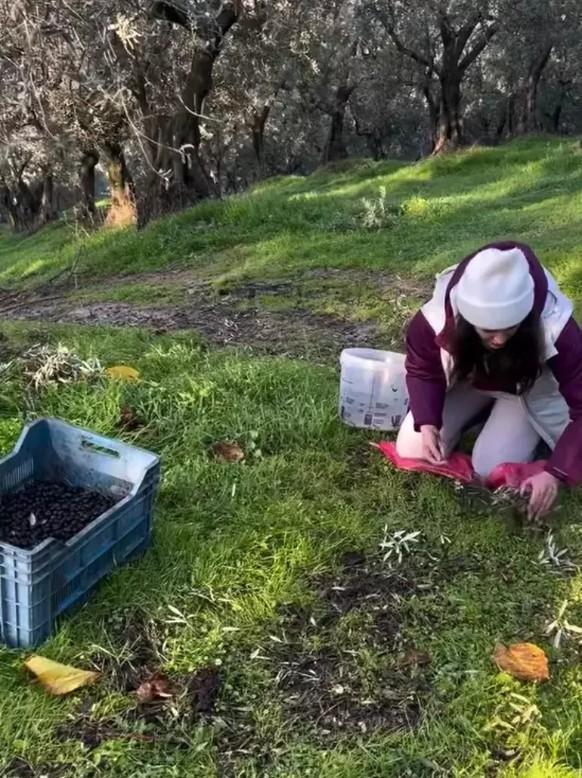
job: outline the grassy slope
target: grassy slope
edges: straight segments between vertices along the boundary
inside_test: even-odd
[[[0,236],[0,283],[18,285],[48,278],[69,267],[101,277],[114,273],[156,270],[175,264],[194,268],[202,277],[225,282],[231,279],[273,277],[308,268],[336,268],[355,267],[420,273],[446,266],[480,243],[516,235],[535,246],[571,290],[581,286],[575,265],[578,247],[577,234],[581,219],[582,150],[577,142],[520,141],[499,149],[475,149],[454,157],[431,159],[412,165],[385,162],[348,165],[344,171],[325,170],[307,178],[277,178],[257,187],[249,194],[206,205],[159,222],[140,234],[101,231],[85,238],[68,225],[53,226],[28,239]],[[370,209],[365,202],[383,199],[387,207],[386,230],[361,231]]]
[[[334,370],[281,359],[260,359],[230,351],[208,352],[189,336],[161,338],[138,332],[79,331],[63,328],[41,333],[110,362],[126,361],[142,370],[144,380],[138,385],[69,386],[45,392],[35,400],[37,413],[53,414],[116,436],[120,408],[129,404],[150,423],[127,437],[163,455],[164,475],[156,521],[156,542],[143,561],[119,572],[99,589],[89,606],[63,621],[59,633],[41,649],[46,656],[82,664],[107,651],[119,658],[125,649],[119,625],[127,615],[145,612],[159,631],[164,670],[179,675],[208,663],[221,664],[225,678],[225,719],[234,704],[249,708],[255,745],[235,763],[237,776],[347,776],[526,776],[530,778],[582,775],[582,676],[574,644],[552,653],[542,628],[567,598],[569,621],[582,625],[582,578],[555,578],[536,563],[543,540],[516,532],[493,516],[476,518],[461,509],[452,489],[433,480],[391,473],[375,458],[362,463],[368,435],[341,427],[335,415],[337,380]],[[531,242],[574,298],[582,298],[577,253],[580,248],[582,158],[576,144],[537,141],[412,165],[366,164],[348,172],[274,181],[243,197],[201,207],[155,225],[141,235],[100,233],[78,242],[63,225],[24,240],[0,236],[0,283],[15,285],[48,278],[76,259],[91,276],[164,267],[177,261],[192,266],[201,276],[224,284],[240,277],[276,277],[305,268],[358,267],[421,275],[451,262],[483,241],[512,235]],[[384,527],[423,531],[419,553],[438,558],[470,558],[477,565],[440,578],[428,595],[404,601],[397,609],[405,648],[418,647],[432,656],[423,722],[417,733],[379,733],[316,741],[302,722],[290,723],[268,664],[252,658],[257,647],[270,657],[281,603],[308,605],[314,595],[306,576],[336,567],[342,550],[379,547]],[[35,765],[66,763],[67,775],[211,776],[218,774],[220,730],[178,723],[172,732],[189,745],[182,749],[162,735],[154,744],[118,737],[90,751],[75,739],[62,742],[55,734],[69,714],[78,719],[80,699],[54,700],[45,696],[20,674],[20,655],[4,650],[0,652],[0,762],[19,755]],[[496,641],[531,639],[545,646],[554,658],[552,682],[537,689],[496,674],[489,657]],[[352,646],[373,687],[379,666],[393,666],[395,655],[361,641],[366,628],[353,613],[325,639]],[[91,691],[90,719],[121,722],[134,701],[105,682]],[[207,458],[207,445],[226,437],[259,444],[262,454],[241,466],[224,466]],[[24,413],[18,386],[4,388],[5,415],[0,421],[0,443],[6,451],[15,439]],[[577,558],[582,554],[582,538],[576,521],[580,503],[570,497],[556,536]],[[378,197],[380,186],[386,189],[386,229],[363,231],[364,198]],[[530,724],[501,725],[514,718],[515,691],[537,705],[541,715]],[[11,336],[24,341],[41,337],[37,329],[14,327]],[[514,752],[521,758],[516,767],[503,761]]]

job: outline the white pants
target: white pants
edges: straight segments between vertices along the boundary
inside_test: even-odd
[[[472,457],[474,470],[482,477],[487,477],[497,465],[507,462],[528,462],[533,459],[540,437],[531,424],[519,398],[511,395],[480,392],[465,384],[455,385],[447,394],[443,411],[443,426],[441,432],[441,439],[447,456],[454,450],[462,434],[490,408],[490,412],[474,446]],[[405,418],[399,431],[396,444],[398,454],[403,457],[423,458],[421,433],[415,431],[413,418],[410,412]]]

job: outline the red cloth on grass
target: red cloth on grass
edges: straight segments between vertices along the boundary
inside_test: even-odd
[[[459,452],[454,452],[442,465],[435,465],[421,459],[405,458],[398,455],[395,443],[387,442],[381,442],[378,446],[379,451],[388,459],[395,468],[406,471],[427,473],[452,479],[464,483],[470,483],[480,480],[473,469],[471,457]],[[485,485],[492,490],[502,487],[509,487],[518,489],[525,480],[544,471],[546,464],[545,459],[531,463],[506,463],[498,465],[487,478]]]
[[[498,465],[490,474],[486,481],[486,485],[489,489],[494,490],[503,487],[507,487],[519,489],[524,481],[546,470],[547,460],[539,460],[531,463],[506,463]]]

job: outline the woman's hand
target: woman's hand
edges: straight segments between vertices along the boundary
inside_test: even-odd
[[[542,472],[525,480],[521,487],[521,494],[525,495],[529,494],[528,520],[535,520],[544,516],[551,510],[557,499],[560,483],[558,479],[550,473],[546,472]]]
[[[422,445],[422,458],[432,464],[441,464],[444,460],[444,453],[439,429],[434,426],[426,425],[421,427]]]

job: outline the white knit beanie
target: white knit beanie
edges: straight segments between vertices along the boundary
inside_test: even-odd
[[[534,282],[529,270],[528,262],[523,252],[517,248],[502,250],[490,248],[477,253],[468,263],[456,288],[455,295],[458,311],[464,319],[474,326],[486,330],[502,330],[511,328],[521,323],[533,309],[534,301]]]

